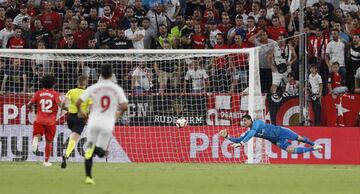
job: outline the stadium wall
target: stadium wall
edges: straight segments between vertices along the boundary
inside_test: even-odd
[[[219,137],[216,133],[224,127],[213,126],[205,128],[200,126],[191,126],[181,129],[174,127],[158,127],[154,126],[150,127],[138,126],[117,126],[114,132],[114,138],[109,144],[109,154],[107,161],[112,162],[199,162],[212,163],[216,162],[235,163],[241,163],[241,161],[245,161],[243,149],[234,149],[229,146],[230,142]],[[295,131],[308,137],[315,142],[324,146],[324,150],[320,152],[313,152],[302,155],[290,155],[274,146],[269,144],[265,146],[270,159],[270,163],[279,164],[360,164],[360,129],[348,127],[290,127]],[[34,154],[31,150],[32,125],[0,125],[0,160],[5,161],[42,161],[44,152],[39,151]],[[68,138],[70,132],[65,125],[58,125],[54,145],[52,161],[61,161],[61,156],[66,147]],[[83,161],[84,147],[86,139],[83,135],[75,151],[71,157],[70,161]],[[228,128],[231,135],[238,135],[243,132],[243,128]],[[43,150],[44,143],[40,143],[40,150]],[[292,142],[296,145],[303,145],[302,143]],[[101,159],[95,159],[98,161],[106,161]]]

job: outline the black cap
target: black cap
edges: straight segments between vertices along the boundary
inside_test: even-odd
[[[243,17],[239,14],[238,13],[235,17],[235,19],[243,19]]]

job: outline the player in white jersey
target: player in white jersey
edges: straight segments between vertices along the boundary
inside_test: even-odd
[[[82,102],[89,98],[91,98],[93,102],[92,108],[89,114],[87,136],[87,148],[85,154],[85,162],[86,178],[85,183],[90,184],[94,184],[91,173],[93,158],[96,153],[100,158],[105,156],[105,151],[112,134],[116,120],[119,119],[128,108],[128,101],[122,88],[111,81],[113,72],[112,65],[106,64],[101,66],[101,75],[103,79],[97,83],[87,88],[80,98],[78,100],[76,104],[79,111]],[[80,117],[86,117],[86,113],[80,112]]]

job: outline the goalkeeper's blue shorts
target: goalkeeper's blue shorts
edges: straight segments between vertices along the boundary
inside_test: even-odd
[[[291,143],[291,141],[297,140],[299,135],[290,129],[283,127],[282,126],[280,132],[277,142],[276,140],[276,145],[281,148],[281,149],[286,150],[287,148]]]

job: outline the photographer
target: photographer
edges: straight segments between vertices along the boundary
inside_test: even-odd
[[[281,83],[286,84],[287,82],[287,76],[290,71],[291,73],[291,65],[296,61],[297,57],[296,53],[293,47],[287,43],[285,39],[286,38],[282,33],[279,37],[278,44],[275,45],[273,49],[269,51],[268,56],[268,63],[271,64],[272,74],[272,79],[271,94],[276,94],[277,92],[278,87]]]

